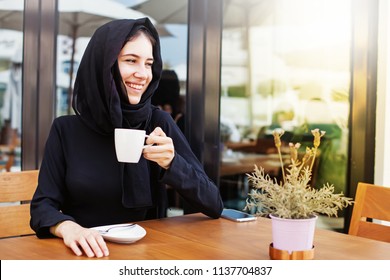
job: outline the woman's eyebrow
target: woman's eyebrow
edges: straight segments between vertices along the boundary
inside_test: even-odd
[[[122,57],[127,56],[132,56],[138,58],[141,56],[135,54],[129,53],[125,53],[121,55]]]
[[[121,56],[121,57],[125,57],[129,56],[137,58],[141,58],[142,57],[136,54],[130,53],[126,53],[122,55]],[[146,60],[150,61],[154,61],[154,58],[152,57],[148,57],[150,58],[146,58]]]

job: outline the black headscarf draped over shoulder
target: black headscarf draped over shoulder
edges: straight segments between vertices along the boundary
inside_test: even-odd
[[[94,130],[102,134],[111,134],[115,128],[122,127],[124,112],[130,120],[131,126],[145,129],[152,112],[151,98],[158,85],[161,76],[162,66],[159,37],[155,28],[148,18],[143,18],[139,19],[132,19],[114,20],[98,28],[93,35],[86,49],[82,59],[77,73],[73,95],[72,106],[75,112],[82,120],[87,125]],[[142,97],[139,104],[134,105],[130,104],[121,104],[121,89],[116,86],[115,78],[115,74],[117,66],[117,59],[120,52],[127,40],[141,26],[145,27],[155,39],[155,44],[153,47],[153,52],[154,62],[152,68],[153,78],[148,88]]]

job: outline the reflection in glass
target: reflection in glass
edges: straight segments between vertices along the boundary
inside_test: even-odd
[[[313,174],[312,181],[313,188],[327,182],[333,183],[338,191],[345,192],[347,159],[350,73],[350,33],[351,1],[323,0],[313,1],[307,0],[287,1],[234,0],[225,1],[223,39],[222,43],[221,112],[221,124],[231,128],[224,137],[224,149],[221,167],[221,191],[233,188],[225,185],[238,185],[240,193],[224,193],[227,205],[242,210],[249,187],[244,174],[253,171],[253,163],[263,166],[271,174],[280,179],[280,170],[273,158],[274,152],[272,134],[273,129],[280,127],[286,131],[284,138],[286,147],[289,142],[301,142],[304,153],[305,142],[310,139],[310,130],[316,127],[326,131],[318,162]]]
[[[22,105],[22,74],[23,52],[23,2],[21,1],[18,7],[19,2],[13,3],[9,1],[1,1],[0,4],[0,172],[9,171],[17,171],[21,169],[21,143]]]

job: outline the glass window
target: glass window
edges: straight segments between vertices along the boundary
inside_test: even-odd
[[[306,146],[312,147],[312,136],[310,130],[316,128],[327,132],[322,139],[320,151],[313,169],[312,186],[317,188],[328,182],[334,184],[337,192],[345,192],[347,163],[350,73],[351,1],[323,0],[297,0],[293,1],[281,0],[269,1],[255,0],[225,1],[222,41],[221,112],[221,139],[224,145],[221,167],[221,190],[227,207],[243,209],[249,188],[245,173],[252,172],[254,164],[264,167],[269,174],[280,180],[281,171],[274,147],[272,132],[275,128],[282,128],[285,132],[282,138],[287,155],[289,142],[301,142],[303,154]],[[344,227],[342,221],[330,227]]]
[[[19,0],[16,4],[11,1],[0,1],[0,172],[7,171],[17,171],[21,169],[21,142],[22,106],[22,74],[23,52],[23,2]]]

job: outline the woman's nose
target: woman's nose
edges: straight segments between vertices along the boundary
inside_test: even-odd
[[[147,72],[146,67],[140,66],[138,68],[137,66],[136,72],[135,70],[134,76],[138,78],[146,78],[147,76]]]

